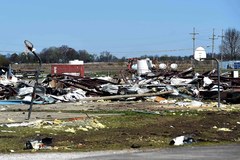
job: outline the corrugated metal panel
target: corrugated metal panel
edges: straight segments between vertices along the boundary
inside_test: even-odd
[[[64,64],[52,64],[51,67],[51,74],[59,74],[57,75],[66,74],[74,74],[78,75],[82,77],[84,77],[84,65],[80,65]]]

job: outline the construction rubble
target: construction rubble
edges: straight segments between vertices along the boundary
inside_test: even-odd
[[[119,101],[134,100],[146,100],[155,101],[164,104],[170,103],[179,106],[194,106],[198,107],[203,106],[206,100],[217,101],[218,95],[218,87],[217,70],[212,70],[201,74],[195,72],[193,68],[189,68],[182,71],[173,70],[153,69],[143,73],[131,72],[129,70],[128,74],[122,73],[117,76],[111,77],[96,77],[92,78],[88,77],[82,77],[64,74],[62,75],[47,75],[42,81],[37,83],[36,94],[32,95],[34,86],[36,82],[35,80],[21,80],[15,77],[11,72],[7,70],[2,73],[0,81],[0,104],[30,104],[33,96],[34,97],[33,104],[50,104],[57,103],[78,102],[87,103],[88,101],[105,100]],[[220,74],[220,81],[221,103],[239,103],[240,89],[240,83],[239,78],[233,78],[229,72]]]

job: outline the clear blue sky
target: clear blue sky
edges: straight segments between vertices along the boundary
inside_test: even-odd
[[[85,49],[90,53],[98,54],[103,51],[108,51],[112,54],[118,57],[132,57],[144,55],[192,55],[192,36],[190,34],[195,26],[197,34],[196,37],[196,46],[211,46],[211,39],[213,27],[217,36],[221,34],[222,29],[233,28],[240,30],[240,0],[37,0],[0,0],[0,53],[12,53],[7,51],[15,51],[20,52],[24,51],[24,46],[23,41],[26,39],[32,41],[38,53],[44,48],[54,46],[59,47],[62,45],[67,45],[77,50]],[[216,53],[221,39],[215,40]],[[169,51],[172,50],[179,50],[181,49],[187,49],[179,51]],[[206,50],[211,53],[211,47]]]

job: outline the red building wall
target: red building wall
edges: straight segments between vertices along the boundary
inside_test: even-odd
[[[84,77],[84,65],[74,64],[52,64],[51,67],[51,74],[56,74],[60,75],[65,73],[66,75],[67,73],[74,74],[79,74],[80,77]]]

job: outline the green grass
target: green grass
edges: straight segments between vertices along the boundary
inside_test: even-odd
[[[31,152],[31,150],[24,150],[26,141],[37,138],[36,137],[38,133],[42,138],[49,137],[53,138],[53,145],[55,149],[51,150],[43,150],[40,152],[53,151],[51,152],[80,151],[87,151],[106,150],[113,149],[117,150],[121,149],[138,148],[158,148],[169,147],[169,143],[171,139],[181,134],[194,133],[197,139],[198,138],[206,140],[205,142],[196,143],[195,145],[232,142],[239,137],[239,127],[236,123],[238,121],[239,112],[208,112],[186,111],[160,111],[158,115],[154,112],[142,111],[143,112],[129,111],[84,111],[84,113],[91,114],[109,114],[111,115],[99,117],[97,120],[106,126],[106,128],[100,129],[91,129],[86,132],[77,129],[82,123],[76,123],[76,126],[67,126],[57,130],[54,127],[44,128],[18,127],[14,128],[0,127],[0,153],[9,153],[11,149],[17,152]],[[236,126],[233,132],[218,132],[211,128],[216,124],[220,127],[224,127],[224,125],[229,125],[226,127]],[[75,128],[77,133],[71,133],[64,131],[68,128]],[[83,111],[79,111],[79,112],[83,113]]]

